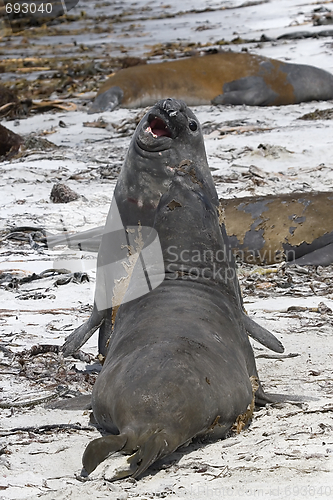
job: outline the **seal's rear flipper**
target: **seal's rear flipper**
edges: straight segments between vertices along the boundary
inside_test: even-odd
[[[170,445],[170,439],[166,440],[166,433],[158,431],[152,434],[147,440],[140,445],[135,453],[127,460],[130,465],[128,469],[117,471],[115,475],[108,481],[114,481],[128,477],[136,478],[146,471],[150,465],[166,455],[173,452],[177,446]],[[100,463],[113,453],[118,451],[129,452],[126,448],[127,438],[126,434],[111,435],[97,439],[88,444],[82,459],[83,467],[81,474],[83,476],[90,474]]]
[[[120,87],[114,86],[97,96],[88,111],[88,114],[98,113],[106,111],[113,111],[117,106],[121,104],[124,94]]]
[[[277,353],[284,353],[284,348],[281,342],[269,331],[258,324],[253,320],[246,314],[244,313],[243,317],[244,321],[244,325],[247,332],[251,337],[266,347]]]
[[[89,443],[84,453],[82,458],[83,468],[81,472],[81,476],[86,476],[95,470],[97,466],[112,454],[119,451],[123,449],[127,442],[127,437],[124,433],[119,435],[110,435],[96,439]]]
[[[166,439],[165,433],[159,432],[150,436],[147,441],[143,443],[135,454],[127,460],[130,464],[131,476],[136,479],[139,476],[148,469],[148,467],[160,458],[174,451],[169,449],[169,445]]]
[[[223,86],[223,94],[217,96],[212,100],[212,104],[228,104],[237,105],[264,106],[272,104],[278,96],[266,83],[263,77],[259,76],[249,76],[240,79],[225,83]]]
[[[147,439],[139,448],[135,454],[128,459],[130,466],[128,470],[117,471],[114,477],[109,480],[114,481],[130,476],[136,478],[142,474],[155,462],[160,458],[174,451],[170,447],[169,443],[167,442],[165,433],[160,432],[156,432]]]
[[[305,265],[322,266],[327,266],[333,264],[333,242],[323,247],[315,250],[296,259],[297,260],[289,261],[288,260],[287,265],[297,264],[301,266]]]

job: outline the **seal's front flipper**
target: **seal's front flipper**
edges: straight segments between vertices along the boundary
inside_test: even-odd
[[[104,320],[101,325],[99,330],[98,347],[99,354],[100,354],[105,357],[106,357],[109,341],[111,337],[113,324],[112,312],[112,308],[108,308],[110,309],[107,309],[104,316]]]
[[[61,245],[67,245],[69,248],[82,251],[98,252],[100,244],[104,230],[104,226],[100,226],[95,228],[85,231],[77,233],[71,234],[65,231],[63,233],[55,235],[51,234],[47,235],[46,241],[48,249],[52,249],[56,246]]]
[[[301,403],[311,401],[316,401],[319,399],[311,396],[290,395],[267,393],[263,392],[255,396],[255,404],[258,406],[264,406],[270,403],[272,404],[277,403]]]
[[[108,111],[112,111],[121,104],[124,94],[120,87],[114,86],[97,96],[88,111],[88,114],[98,113]]]
[[[104,311],[98,311],[94,305],[94,310],[90,317],[85,323],[74,330],[67,338],[65,342],[62,347],[62,351],[64,356],[70,356],[75,352],[83,345],[84,345],[97,329],[101,326],[104,321]]]
[[[219,95],[212,100],[212,104],[224,104],[241,105],[243,104],[253,106],[264,106],[273,104],[278,95],[267,85],[263,77],[257,76],[251,76],[225,83],[223,87],[223,94]]]
[[[83,468],[81,472],[81,476],[86,476],[95,470],[97,466],[112,454],[122,450],[126,444],[127,440],[127,436],[124,433],[119,435],[110,435],[106,436],[96,439],[89,443],[83,455],[82,460]]]
[[[284,347],[280,341],[270,332],[266,329],[258,324],[253,320],[246,314],[244,312],[243,318],[245,327],[249,336],[250,336],[266,347],[277,353],[284,353]]]
[[[280,394],[266,393],[262,387],[260,383],[258,389],[255,394],[255,402],[256,406],[264,406],[270,403],[272,404],[277,403],[299,403],[311,401],[317,401],[318,398],[307,396],[296,395]]]
[[[288,265],[295,264],[302,266],[302,265],[327,266],[333,264],[333,242],[323,247],[313,251],[296,259],[297,260],[287,262]]]

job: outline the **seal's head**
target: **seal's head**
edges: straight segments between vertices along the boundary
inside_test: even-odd
[[[169,98],[157,102],[155,106],[147,113],[141,121],[138,127],[136,137],[136,143],[142,150],[151,152],[167,150],[177,148],[182,145],[186,151],[189,144],[200,149],[204,149],[202,135],[200,125],[196,117],[183,101],[179,101]]]
[[[115,193],[118,205],[126,201],[136,205],[146,212],[155,211],[161,197],[168,187],[177,170],[191,168],[199,182],[207,186],[214,203],[218,203],[215,189],[208,165],[201,128],[197,118],[184,102],[169,98],[157,102],[146,114],[140,122],[132,139],[118,182]],[[145,224],[153,223],[154,217],[153,212],[149,218],[147,213]],[[135,222],[131,218],[131,224]]]

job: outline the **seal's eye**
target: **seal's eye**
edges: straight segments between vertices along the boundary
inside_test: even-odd
[[[189,127],[191,131],[196,131],[198,127],[196,121],[192,120],[190,120],[189,123]]]

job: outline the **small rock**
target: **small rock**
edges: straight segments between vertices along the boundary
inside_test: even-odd
[[[80,196],[74,191],[66,185],[62,183],[58,183],[53,186],[50,196],[51,201],[54,203],[69,203],[69,202],[77,200]]]
[[[319,376],[321,372],[317,370],[311,370],[309,373],[310,376]]]
[[[17,153],[23,141],[23,138],[0,124],[0,159],[5,159],[9,158]]]

